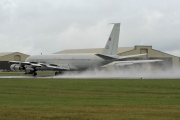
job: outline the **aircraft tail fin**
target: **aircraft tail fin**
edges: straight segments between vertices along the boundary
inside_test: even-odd
[[[114,26],[112,30],[108,40],[105,47],[102,52],[101,54],[106,55],[117,55],[118,49],[119,36],[120,28],[120,23],[114,23],[113,22]]]

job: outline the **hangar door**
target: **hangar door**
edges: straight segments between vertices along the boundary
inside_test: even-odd
[[[21,56],[19,55],[15,55],[14,58],[15,61],[21,61]]]
[[[148,55],[148,49],[146,48],[141,48],[140,50],[140,54],[142,54],[147,53]],[[141,56],[141,58],[147,58],[147,56]]]
[[[148,49],[144,48],[143,48],[141,49],[140,50],[140,54],[147,53],[148,53]]]

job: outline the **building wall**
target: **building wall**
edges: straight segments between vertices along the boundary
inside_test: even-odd
[[[152,46],[135,46],[134,50],[129,51],[122,53],[118,54],[122,56],[137,54],[141,54],[147,52],[147,56],[143,56],[139,58],[157,59],[162,59],[166,62],[168,62],[168,60],[171,62],[170,58],[171,60],[172,58],[172,66],[173,68],[177,68],[177,65],[179,69],[180,67],[180,62],[179,57],[174,56],[160,51],[152,49]]]
[[[25,61],[28,56],[29,58],[29,55],[24,54],[17,52],[13,52],[15,53],[8,54],[4,56],[1,56],[0,59],[0,70],[10,70],[10,65],[12,64],[9,64],[9,61]]]
[[[29,58],[29,55],[24,54],[17,52],[10,54],[0,57],[0,61],[19,61],[18,57],[17,56],[21,57],[20,58],[20,61],[25,61],[28,56]]]
[[[10,70],[10,63],[9,65],[8,61],[0,61],[0,71],[3,70]]]

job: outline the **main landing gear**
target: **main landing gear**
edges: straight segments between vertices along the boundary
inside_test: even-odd
[[[55,74],[55,76],[60,75],[63,73],[60,71],[56,71]]]
[[[35,68],[32,72],[33,77],[34,76],[37,76],[37,71],[36,73],[37,70]]]
[[[32,74],[33,76],[37,76],[37,72],[36,71],[38,70],[35,69],[33,70],[32,70],[28,72],[25,70],[25,74]]]
[[[33,72],[32,76],[33,74],[33,76],[37,76],[37,72]]]

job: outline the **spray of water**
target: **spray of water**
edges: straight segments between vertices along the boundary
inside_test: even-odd
[[[134,66],[126,68],[127,67],[119,68],[111,68],[100,70],[97,69],[84,71],[82,72],[67,72],[62,75],[57,76],[54,78],[128,78],[138,78],[142,79],[165,78],[180,78],[180,69],[174,68],[165,69],[157,68],[152,68],[152,66],[147,64],[146,65],[142,67]]]

